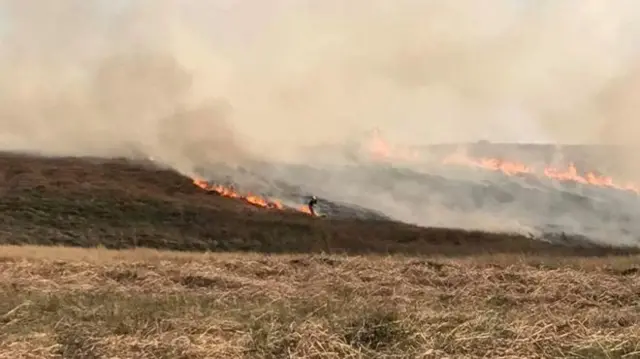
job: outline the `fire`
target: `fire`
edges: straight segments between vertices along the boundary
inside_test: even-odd
[[[233,189],[225,186],[214,184],[210,184],[206,181],[201,179],[193,179],[193,183],[204,190],[209,191],[213,191],[224,197],[237,199],[241,199],[251,204],[259,207],[276,209],[281,210],[285,210],[285,207],[280,200],[269,200],[260,196],[248,193],[247,195],[242,195]],[[308,214],[312,214],[306,206],[302,206],[296,210]]]
[[[444,164],[453,164],[464,165],[495,171],[500,171],[507,175],[532,174],[533,170],[528,166],[521,163],[502,160],[495,158],[481,158],[475,159],[458,153],[446,157],[443,161]]]
[[[445,157],[442,163],[460,165],[503,173],[508,176],[522,175],[533,176],[540,176],[562,182],[572,182],[600,187],[632,192],[640,195],[640,186],[629,182],[623,184],[615,181],[612,177],[598,174],[592,171],[582,174],[572,162],[565,168],[559,168],[551,166],[547,166],[541,169],[536,169],[523,163],[495,158],[486,157],[474,158],[458,152]],[[376,160],[390,160],[397,159],[402,160],[415,159],[419,157],[416,151],[391,145],[384,139],[379,130],[375,129],[369,143],[368,149],[371,156]]]
[[[391,149],[389,145],[382,138],[380,134],[379,130],[376,129],[373,134],[373,136],[369,144],[369,149],[372,155],[377,158],[386,158],[390,157],[391,153]]]
[[[396,159],[403,160],[414,160],[418,158],[418,155],[416,151],[405,148],[396,147],[391,145],[383,138],[379,129],[375,129],[372,136],[369,141],[368,148],[369,152],[375,159],[380,160]]]
[[[581,175],[574,163],[571,163],[564,169],[551,166],[544,167],[541,171],[537,171],[533,168],[522,163],[494,158],[480,157],[482,158],[472,158],[460,153],[456,153],[446,157],[443,161],[444,164],[453,164],[462,165],[494,171],[499,171],[509,176],[518,175],[541,175],[548,178],[562,182],[573,182],[582,184],[633,192],[640,195],[640,188],[636,185],[632,183],[618,184],[612,177],[597,174],[592,171]]]
[[[619,190],[630,191],[640,195],[640,189],[635,184],[628,182],[624,184],[619,184],[614,181],[612,177],[609,176],[599,175],[593,172],[587,172],[584,176],[580,175],[574,163],[571,163],[566,170],[560,170],[556,168],[550,167],[545,168],[544,171],[545,176],[561,181],[571,181],[591,185],[616,189]]]

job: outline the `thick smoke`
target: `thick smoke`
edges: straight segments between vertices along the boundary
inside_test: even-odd
[[[36,151],[43,154],[54,155],[144,156],[157,158],[180,171],[187,172],[202,161],[236,161],[245,154],[229,120],[230,102],[214,93],[198,93],[198,72],[192,68],[195,61],[185,61],[180,57],[194,55],[174,48],[173,13],[171,3],[140,1],[122,8],[100,1],[72,0],[45,4],[38,1],[2,1],[7,21],[1,48],[0,65],[5,75],[0,83],[0,124],[2,131],[1,142],[3,149]]]
[[[377,127],[401,143],[420,145],[447,142],[486,140],[518,142],[633,144],[640,133],[640,123],[633,118],[640,70],[637,66],[640,6],[636,1],[567,0],[563,1],[504,0],[480,1],[280,0],[267,2],[197,1],[0,0],[0,147],[6,150],[28,150],[50,155],[150,156],[190,176],[199,168],[221,164],[246,166],[249,160],[284,161],[311,161],[302,148],[324,145],[344,146],[358,133]],[[271,171],[271,175],[319,189],[338,199],[381,208],[397,218],[419,223],[514,229],[520,225],[491,220],[479,207],[476,216],[460,215],[437,201],[443,193],[424,192],[424,187],[399,182],[376,194],[367,187],[384,175],[336,176],[333,181],[307,179],[289,172]],[[637,151],[628,151],[607,160],[626,176],[640,176]],[[413,193],[419,203],[410,208],[400,199]],[[339,160],[328,152],[314,155],[335,164]]]

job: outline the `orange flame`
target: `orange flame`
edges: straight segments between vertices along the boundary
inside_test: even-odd
[[[537,171],[532,167],[519,162],[486,157],[472,158],[464,154],[458,152],[447,156],[443,161],[444,164],[452,164],[461,165],[493,171],[499,171],[509,176],[520,175],[536,175],[563,182],[574,182],[582,184],[633,192],[640,195],[640,186],[629,182],[622,184],[615,181],[612,177],[598,174],[592,171],[581,175],[574,163],[570,163],[566,169],[562,169],[550,166],[543,168],[542,171]],[[407,148],[399,148],[389,145],[382,136],[379,130],[375,129],[369,143],[369,151],[374,159],[380,160],[403,159],[401,160],[414,159],[419,157],[416,151],[413,151]]]
[[[280,200],[268,200],[260,196],[254,195],[252,194],[242,195],[231,188],[220,185],[210,184],[206,181],[201,179],[193,179],[193,183],[197,186],[207,191],[213,191],[222,196],[230,198],[241,199],[251,204],[259,207],[276,209],[281,210],[285,210],[285,208]],[[297,211],[308,214],[312,214],[306,206],[302,206]]]
[[[551,167],[545,167],[544,172],[545,176],[561,181],[571,181],[594,186],[611,188],[626,191],[630,191],[640,195],[640,190],[635,184],[628,182],[623,185],[615,182],[612,177],[609,176],[599,175],[593,172],[587,172],[584,176],[580,175],[574,163],[570,163],[566,170],[561,170]]]
[[[369,142],[368,149],[370,153],[375,159],[380,160],[396,159],[403,160],[411,160],[419,158],[417,152],[413,150],[391,146],[382,136],[379,129],[375,129]]]
[[[453,164],[462,165],[494,171],[499,171],[509,176],[526,174],[527,175],[542,175],[548,178],[563,182],[574,182],[582,184],[617,189],[617,190],[630,191],[640,195],[640,190],[638,186],[632,183],[620,184],[616,183],[611,176],[599,175],[592,171],[585,174],[581,175],[574,163],[570,163],[566,169],[562,169],[549,166],[545,167],[541,172],[536,172],[533,168],[522,163],[494,158],[488,158],[484,157],[478,158],[472,158],[460,153],[456,153],[446,157],[443,161],[444,164]]]
[[[462,154],[457,153],[444,158],[443,163],[448,164],[453,164],[464,165],[495,171],[500,171],[507,175],[528,174],[534,173],[530,167],[518,162],[506,161],[495,158],[482,158],[476,159],[468,157]]]
[[[386,158],[390,157],[391,153],[391,148],[381,136],[379,131],[377,128],[374,132],[369,144],[369,149],[372,155],[377,158]]]

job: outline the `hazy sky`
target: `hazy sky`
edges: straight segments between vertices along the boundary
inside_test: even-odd
[[[56,82],[35,74],[61,75],[67,73],[45,67],[52,61],[73,64],[73,71],[92,70],[84,61],[102,51],[101,55],[122,50],[121,44],[156,45],[168,51],[192,74],[199,95],[225,98],[234,108],[233,124],[246,134],[262,141],[302,143],[345,140],[352,132],[378,127],[401,141],[416,143],[482,139],[516,141],[562,142],[611,140],[627,136],[631,115],[610,112],[620,104],[600,104],[599,94],[636,93],[632,84],[616,85],[614,79],[635,77],[640,45],[640,3],[635,0],[488,0],[484,2],[464,0],[276,0],[264,1],[230,0],[85,0],[85,13],[78,0],[61,0],[45,4],[44,0],[0,0],[0,29],[14,29],[13,43],[0,50],[0,55],[20,52],[21,67],[40,61],[37,68],[22,71],[32,83],[40,80],[43,87]],[[8,18],[4,5],[11,5],[19,18]],[[23,75],[16,83],[27,82]]]

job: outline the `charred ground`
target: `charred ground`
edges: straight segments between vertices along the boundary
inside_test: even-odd
[[[486,233],[438,228],[424,228],[393,222],[311,218],[305,214],[257,208],[242,202],[205,192],[193,185],[191,180],[172,171],[157,168],[148,163],[87,158],[49,158],[4,153],[0,157],[0,205],[3,225],[0,234],[0,244],[27,244],[90,247],[101,246],[117,249],[139,247],[176,250],[219,251],[251,251],[273,253],[345,252],[350,253],[398,253],[460,255],[483,253],[539,253],[561,255],[600,255],[632,252],[627,250],[600,247],[567,238],[564,244],[550,244],[520,235]]]

